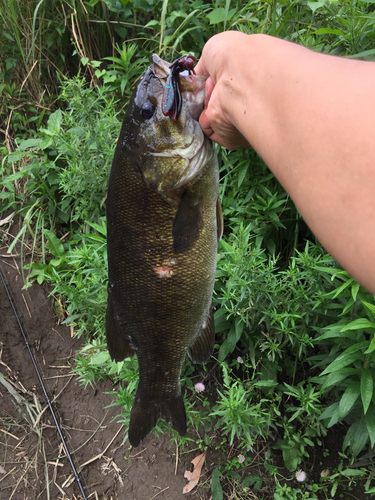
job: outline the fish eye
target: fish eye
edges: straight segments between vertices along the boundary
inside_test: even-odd
[[[142,106],[142,111],[141,109],[142,117],[145,119],[149,119],[153,116],[155,109],[155,105],[151,102],[146,100]]]

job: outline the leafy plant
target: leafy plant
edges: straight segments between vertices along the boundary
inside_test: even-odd
[[[122,100],[127,101],[152,51],[171,61],[185,52],[199,56],[205,41],[214,34],[230,28],[249,33],[264,33],[292,41],[316,51],[350,57],[374,58],[375,19],[372,2],[222,1],[213,3],[152,0],[145,2],[115,2],[111,1],[64,2],[65,17],[58,3],[0,1],[0,128],[6,142],[1,150],[2,164],[1,210],[20,210],[24,223],[11,248],[31,237],[33,254],[29,279],[50,283],[59,316],[79,335],[85,334],[86,344],[77,355],[75,372],[84,387],[108,376],[118,385],[119,418],[127,425],[137,383],[137,357],[118,363],[111,362],[105,344],[103,327],[106,303],[106,252],[104,211],[108,173],[120,125],[118,117]],[[209,446],[228,451],[228,443],[242,451],[240,463],[237,455],[227,453],[227,460],[213,471],[211,488],[213,500],[220,500],[228,487],[241,499],[266,482],[265,477],[246,470],[251,459],[245,453],[263,439],[270,445],[261,465],[275,483],[275,499],[316,499],[318,493],[330,498],[363,480],[365,492],[373,494],[371,468],[352,468],[375,443],[374,369],[375,299],[338,266],[318,244],[287,194],[253,150],[229,152],[218,147],[225,230],[220,246],[214,297],[217,353],[222,373],[214,382],[215,403],[211,394],[203,397],[192,396],[194,367],[186,362],[182,381],[188,420],[199,437],[175,437],[181,447],[193,444],[201,449]],[[285,483],[275,464],[280,456],[290,473],[305,465],[330,428],[339,423],[347,429],[339,466],[317,485],[308,478],[303,484]],[[160,421],[155,432],[164,432],[168,428]],[[296,481],[294,475],[285,481]]]
[[[211,413],[211,417],[219,417],[215,427],[220,427],[224,435],[228,435],[230,445],[232,445],[235,437],[244,440],[245,445],[252,448],[254,440],[257,436],[265,436],[269,427],[271,415],[264,408],[261,400],[255,403],[256,397],[255,391],[249,382],[246,387],[238,380],[232,381],[226,366],[223,362],[222,367],[224,375],[224,392],[217,391],[220,396],[218,403],[214,407]]]
[[[28,179],[25,189],[28,195],[23,201],[22,212],[25,217],[25,224],[13,242],[13,247],[28,228],[34,241],[33,246],[39,249],[41,237],[42,262],[45,262],[42,228],[56,231],[69,229],[71,233],[84,223],[97,222],[104,214],[109,171],[120,124],[118,120],[113,98],[108,97],[104,89],[87,88],[84,81],[78,78],[72,81],[62,82],[61,102],[68,104],[65,110],[58,109],[50,115],[46,128],[41,127],[39,132],[40,136],[22,141],[17,150],[8,156],[8,163],[15,163],[28,157],[28,163],[7,180],[5,186],[9,191],[9,195],[3,195],[4,200],[8,200],[8,206],[15,203],[15,180],[24,177]]]
[[[323,360],[314,359],[323,370],[318,380],[322,385],[322,392],[336,399],[322,414],[319,418],[326,421],[327,428],[345,419],[350,422],[352,417],[356,421],[351,424],[344,440],[343,449],[349,446],[354,456],[361,452],[369,441],[371,448],[375,443],[375,429],[374,424],[375,408],[372,402],[373,394],[373,372],[375,360],[374,354],[375,348],[375,298],[365,290],[344,271],[332,272],[332,279],[336,284],[336,288],[329,293],[323,296],[321,300],[329,299],[332,303],[335,299],[344,305],[340,320],[319,330],[320,336],[315,341],[330,348]]]

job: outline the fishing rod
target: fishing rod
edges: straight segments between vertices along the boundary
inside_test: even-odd
[[[28,342],[27,337],[23,328],[7,287],[1,270],[0,271],[0,276],[10,303],[25,342],[34,367],[41,386],[46,400],[53,418],[67,457],[76,480],[84,500],[87,500],[85,493],[72,459],[68,449],[60,427],[57,420],[56,416],[49,398],[44,384],[31,349]]]

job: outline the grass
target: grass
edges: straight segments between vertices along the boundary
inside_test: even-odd
[[[148,2],[137,7],[104,1],[105,20],[99,2],[81,3],[65,2],[62,14],[52,5],[28,1],[23,8],[13,0],[0,0],[1,21],[0,118],[5,143],[1,149],[3,182],[0,194],[1,212],[21,212],[24,224],[9,249],[14,252],[18,241],[30,243],[33,261],[28,267],[29,279],[49,283],[61,319],[86,338],[86,346],[77,354],[75,372],[84,387],[109,377],[122,385],[118,393],[120,417],[126,429],[137,380],[137,360],[112,363],[106,350],[103,330],[106,296],[105,204],[107,179],[123,111],[152,51],[170,60],[185,52],[199,56],[206,38],[226,29],[265,33],[290,40],[320,52],[349,57],[375,58],[374,7],[369,2],[265,2],[261,1],[205,3],[195,1],[183,6],[170,0]],[[275,499],[329,498],[342,489],[361,483],[370,496],[373,492],[371,468],[352,468],[375,444],[373,389],[375,314],[374,298],[342,270],[316,241],[283,189],[254,151],[228,152],[218,147],[225,235],[220,244],[214,300],[217,341],[215,359],[204,374],[187,363],[182,374],[189,421],[197,434],[200,449],[217,446],[228,456],[213,474],[211,485],[213,500],[220,500],[220,487],[246,497],[259,482],[273,481]],[[329,431],[340,425],[345,427],[339,465],[328,477],[296,484],[295,471],[306,467]],[[250,454],[241,467],[236,456],[251,446],[264,471],[252,474]],[[200,381],[206,385],[206,397],[197,402],[193,383]],[[190,443],[174,436],[181,450]],[[280,459],[287,476],[284,480],[279,471]],[[164,432],[168,427],[159,422],[157,432]],[[160,19],[154,19],[153,12],[161,12]],[[212,400],[210,394],[219,394],[219,400]]]
[[[1,460],[1,464],[5,471],[12,466],[11,470],[7,473],[15,478],[15,484],[8,488],[10,489],[9,500],[13,498],[17,498],[17,491],[20,483],[28,481],[28,476],[33,475],[32,470],[43,470],[45,485],[43,489],[48,500],[50,499],[50,485],[49,470],[47,462],[45,446],[45,441],[43,433],[45,426],[41,417],[44,412],[40,403],[37,397],[33,394],[33,403],[29,402],[10,382],[9,380],[0,373],[0,382],[3,386],[14,399],[18,411],[22,418],[21,420],[22,424],[8,417],[3,418],[1,427],[7,441],[3,447],[3,456]],[[34,489],[37,485],[32,485]],[[2,479],[7,478],[4,475]],[[22,438],[18,437],[20,434]]]

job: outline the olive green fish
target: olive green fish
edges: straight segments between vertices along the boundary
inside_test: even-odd
[[[106,327],[107,344],[112,359],[120,361],[136,352],[139,365],[139,383],[131,413],[129,428],[129,442],[136,447],[154,427],[159,417],[169,420],[180,435],[186,434],[186,415],[181,393],[180,374],[186,351],[195,364],[207,361],[214,348],[214,325],[212,313],[212,294],[215,276],[217,244],[222,232],[222,216],[219,198],[219,177],[217,159],[212,143],[203,133],[197,120],[203,108],[206,77],[192,74],[179,74],[179,85],[182,101],[181,112],[175,122],[163,115],[161,107],[166,81],[170,72],[169,65],[155,54],[150,58],[151,63],[134,92],[124,119],[114,158],[110,176],[107,203],[108,251],[109,276]]]

